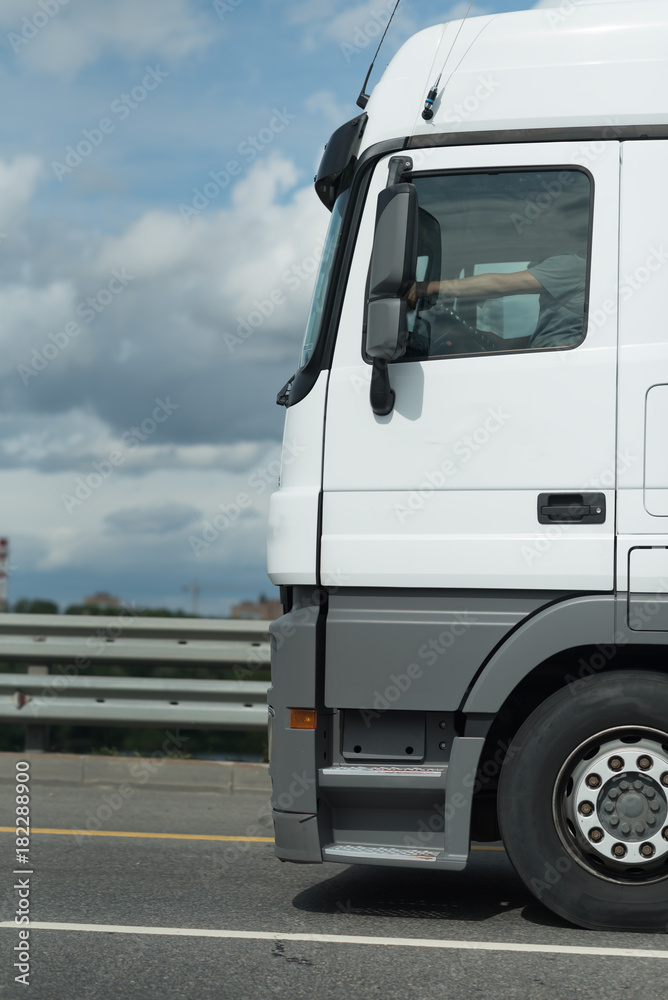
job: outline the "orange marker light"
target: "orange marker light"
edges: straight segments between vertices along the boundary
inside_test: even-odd
[[[313,730],[316,728],[316,721],[317,715],[316,710],[312,709],[294,708],[290,708],[290,729]]]

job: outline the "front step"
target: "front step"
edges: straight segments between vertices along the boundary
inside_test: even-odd
[[[331,841],[322,848],[323,860],[343,863],[418,867],[451,866],[443,849],[444,843],[442,812],[445,800],[447,765],[361,764],[332,765],[318,772],[321,800],[329,809],[327,815],[331,823]],[[456,857],[453,867],[463,868],[467,858]],[[429,828],[435,814],[440,818],[436,830]],[[404,829],[397,830],[398,816]]]
[[[340,765],[321,769],[319,773],[319,785],[323,788],[385,789],[399,791],[404,790],[443,791],[447,772],[447,765],[432,767],[393,765]]]
[[[444,851],[411,847],[398,847],[374,845],[330,844],[323,848],[322,853],[323,860],[351,864],[362,864],[404,867],[436,867],[451,870],[463,870],[467,860],[466,856],[449,855]]]

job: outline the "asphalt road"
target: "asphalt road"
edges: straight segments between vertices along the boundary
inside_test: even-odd
[[[603,934],[575,929],[552,916],[528,895],[502,851],[473,851],[471,867],[461,874],[336,865],[300,866],[278,863],[266,838],[271,837],[266,798],[259,795],[143,790],[123,801],[114,788],[35,786],[31,795],[30,956],[29,988],[14,982],[13,949],[18,943],[17,927],[0,927],[1,996],[23,995],[38,1000],[154,1000],[235,1000],[281,998],[461,1000],[618,1000],[664,1000],[668,993],[668,936]],[[0,832],[0,921],[12,921],[17,904],[15,865],[13,832]],[[0,787],[1,824],[6,827],[13,820],[13,788]],[[631,950],[629,954],[585,954],[548,951],[553,947]],[[96,835],[53,832],[84,830],[100,822],[105,817]],[[320,941],[293,939],[290,935],[328,935]],[[207,836],[257,839],[211,840],[190,838]],[[649,957],[648,950],[664,951],[667,957]],[[115,831],[142,836],[107,836]],[[429,947],[447,940],[453,947]],[[196,936],[199,931],[223,936]],[[101,924],[114,930],[95,931]]]

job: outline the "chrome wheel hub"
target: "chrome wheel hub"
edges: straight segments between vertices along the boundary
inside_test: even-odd
[[[668,735],[645,730],[629,729],[602,733],[577,749],[566,762],[557,780],[553,804],[556,825],[564,844],[580,863],[596,873],[618,881],[647,881],[668,876]]]

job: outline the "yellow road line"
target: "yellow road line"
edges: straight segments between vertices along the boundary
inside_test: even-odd
[[[42,834],[88,836],[166,839],[200,840],[209,841],[243,841],[265,843],[273,843],[275,838],[267,837],[211,835],[138,832],[96,831],[74,829],[60,829],[38,828],[33,827],[30,831],[31,834]],[[14,827],[0,827],[0,832],[15,832]]]
[[[270,837],[237,836],[231,835],[209,835],[139,832],[95,831],[72,829],[31,828],[30,834],[39,834],[89,836],[164,839],[177,839],[202,841],[274,843],[274,838]],[[505,847],[497,845],[486,846],[482,845],[472,845],[471,851],[486,851],[505,852]],[[0,826],[0,832],[15,833],[15,827]]]

